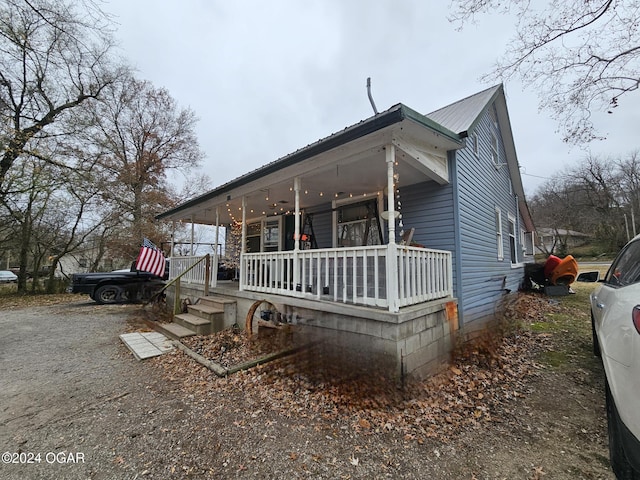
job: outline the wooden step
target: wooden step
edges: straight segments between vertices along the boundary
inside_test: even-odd
[[[185,313],[183,314],[179,314],[174,316],[174,322],[179,324],[193,331],[199,335],[207,335],[211,333],[211,324],[210,320],[199,317],[190,313]]]
[[[211,306],[206,304],[199,303],[194,305],[187,305],[188,312],[192,314],[208,320],[214,320],[215,316],[224,314],[224,309],[219,308],[215,306]]]
[[[179,340],[183,338],[195,335],[195,331],[194,331],[176,323],[165,323],[163,324],[156,324],[154,328],[169,337],[175,340]]]
[[[237,323],[237,302],[235,299],[217,296],[200,297],[196,303],[189,308],[194,308],[193,313],[211,319],[211,323],[212,333],[224,330]]]
[[[236,304],[236,300],[222,297],[218,296],[211,296],[207,297],[200,297],[196,303],[196,305],[200,305],[205,306],[217,308],[221,310],[225,310],[225,306]]]

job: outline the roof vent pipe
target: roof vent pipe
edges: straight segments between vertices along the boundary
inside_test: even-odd
[[[376,106],[371,93],[371,79],[369,76],[367,79],[367,91],[368,97],[374,112],[377,116],[378,112]]]

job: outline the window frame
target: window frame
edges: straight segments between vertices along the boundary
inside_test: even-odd
[[[497,135],[493,132],[491,132],[491,141],[490,150],[491,148],[492,161],[495,167],[499,168],[500,164],[499,160],[498,143],[498,139]]]
[[[509,244],[509,248],[511,259],[511,264],[518,264],[518,245],[516,231],[517,231],[516,218],[512,215],[508,213],[508,230]]]
[[[496,236],[497,258],[500,262],[504,260],[504,249],[502,227],[502,212],[499,206],[495,206],[495,222]]]
[[[358,199],[346,199],[333,201],[333,242],[334,248],[341,247],[348,247],[346,248],[361,246],[363,245],[341,245],[339,235],[341,225],[349,225],[362,224],[367,219],[351,220],[340,222],[340,209],[344,208],[348,208],[357,204],[375,203],[377,204],[378,216],[373,215],[371,218],[374,231],[378,232],[378,224],[383,233],[383,238],[378,240],[381,242],[372,245],[381,245],[385,243],[384,232],[384,224],[381,220],[380,213],[380,203],[381,199],[379,195],[375,194],[371,194],[371,198],[364,200],[362,198]],[[378,223],[376,225],[373,224],[373,220]]]

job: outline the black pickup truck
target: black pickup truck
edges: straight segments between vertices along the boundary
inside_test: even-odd
[[[100,304],[139,302],[151,299],[153,295],[159,292],[165,284],[164,279],[168,278],[168,267],[163,278],[147,272],[137,271],[133,265],[130,271],[120,270],[111,272],[95,273],[81,273],[72,275],[69,291],[73,293],[82,293],[87,294],[96,302]]]

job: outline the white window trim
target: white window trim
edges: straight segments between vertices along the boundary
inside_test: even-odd
[[[518,264],[518,240],[516,232],[517,230],[516,218],[512,215],[508,213],[508,227],[509,245],[511,245],[511,239],[513,239],[514,246],[513,251],[516,258],[511,258],[511,264]],[[509,249],[511,254],[511,247],[510,249]],[[510,227],[513,226],[513,228]]]
[[[502,228],[502,213],[500,207],[495,206],[495,217],[497,222],[496,229],[496,237],[497,255],[497,259],[500,261],[504,260],[504,248]]]
[[[338,208],[340,207],[365,201],[365,197],[369,199],[376,199],[376,203],[378,204],[378,212],[382,212],[384,210],[383,205],[383,196],[382,192],[370,192],[359,198],[350,198],[336,199],[332,200],[332,247],[337,249],[338,243]],[[377,220],[381,226],[385,225],[380,215]],[[383,229],[383,235],[384,233],[384,227]]]
[[[500,162],[498,148],[498,138],[496,134],[492,132],[491,135],[491,143],[490,148],[492,157],[492,161],[496,169],[500,167]]]
[[[265,248],[264,241],[265,226],[267,222],[278,221],[278,229],[279,235],[278,242],[277,251],[282,251],[284,246],[283,229],[284,226],[282,221],[283,217],[282,215],[275,215],[271,216],[256,217],[252,219],[247,219],[246,222],[247,227],[254,224],[260,224],[260,231],[258,235],[250,235],[253,237],[260,237],[260,252],[263,253]]]

